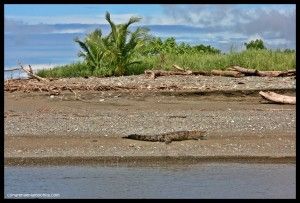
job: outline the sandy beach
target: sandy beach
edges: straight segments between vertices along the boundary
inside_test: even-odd
[[[287,95],[295,95],[296,81],[294,77],[279,77],[275,78],[259,77],[230,78],[226,77],[192,76],[180,76],[160,77],[154,80],[140,76],[76,79],[61,79],[51,81],[48,85],[55,87],[66,85],[74,90],[76,94],[66,90],[57,95],[52,95],[37,86],[35,80],[5,81],[5,118],[4,122],[5,132],[4,154],[6,165],[39,164],[114,163],[124,162],[129,163],[134,163],[146,161],[169,162],[229,161],[254,162],[295,162],[296,150],[296,105],[276,104],[266,101],[257,93],[261,90],[269,90]],[[150,135],[185,130],[206,130],[207,140],[195,140],[175,141],[169,144],[125,139],[121,137],[134,133]]]

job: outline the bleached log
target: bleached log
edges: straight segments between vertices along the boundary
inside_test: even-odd
[[[282,95],[272,92],[269,91],[267,92],[260,91],[259,93],[262,97],[266,99],[277,103],[288,104],[296,104],[296,97],[294,96],[290,96]]]

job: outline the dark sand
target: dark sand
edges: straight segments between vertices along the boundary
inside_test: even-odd
[[[80,97],[78,101],[72,93],[65,91],[57,96],[51,96],[46,92],[30,92],[25,93],[21,91],[5,92],[5,146],[4,153],[6,165],[33,164],[58,164],[115,163],[119,162],[134,163],[146,161],[167,162],[231,161],[238,162],[295,162],[296,150],[296,105],[290,105],[272,104],[261,98],[257,93],[261,89],[267,90],[265,82],[276,92],[277,79],[259,78],[255,77],[257,89],[250,88],[247,77],[246,79],[229,79],[229,84],[236,85],[231,81],[243,80],[245,87],[237,90],[232,86],[226,86],[226,90],[220,88],[215,90],[215,94],[198,93],[191,93],[191,91],[175,90],[162,91],[143,90],[85,91],[76,91]],[[200,140],[176,141],[169,144],[125,139],[121,137],[132,133],[145,134],[155,134],[181,130],[207,130],[208,140]],[[279,87],[277,91],[289,95],[295,95],[295,82],[292,78],[284,79],[289,88]],[[207,79],[206,87],[216,87],[223,77],[217,77],[213,80],[205,77],[199,77]],[[125,77],[121,77],[119,81],[129,80]],[[231,94],[224,94],[224,91],[231,91]],[[177,83],[178,88],[183,83]]]

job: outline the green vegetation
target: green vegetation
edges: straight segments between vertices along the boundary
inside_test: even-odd
[[[129,19],[127,23],[117,25],[112,21],[108,12],[106,14],[106,19],[110,25],[111,31],[107,36],[103,37],[100,29],[97,29],[93,32],[87,35],[87,36],[83,42],[77,38],[75,40],[80,46],[82,49],[79,54],[79,57],[83,57],[85,64],[89,67],[89,71],[94,75],[102,75],[106,76],[115,75],[124,75],[132,65],[137,63],[141,63],[141,61],[135,60],[134,56],[136,55],[137,50],[141,48],[144,44],[147,39],[147,34],[148,30],[146,28],[138,27],[134,32],[130,32],[128,28],[132,24],[140,21],[140,18],[133,17]]]
[[[148,28],[138,27],[134,32],[128,29],[130,25],[141,20],[138,18],[132,17],[127,23],[117,25],[112,22],[109,13],[106,13],[106,19],[110,25],[111,31],[107,36],[103,36],[101,30],[97,29],[86,36],[84,40],[76,38],[75,41],[82,49],[79,53],[79,57],[83,57],[83,62],[79,62],[64,66],[60,66],[47,70],[39,70],[37,74],[42,77],[50,77],[54,78],[65,77],[85,77],[94,76],[98,77],[142,74],[145,70],[154,69],[160,69],[167,70],[171,69],[173,64],[177,64],[181,67],[192,70],[205,70],[220,69],[222,70],[234,65],[238,65],[247,68],[252,68],[260,70],[284,70],[296,68],[296,57],[295,50],[288,49],[272,51],[266,49],[262,40],[251,41],[244,44],[247,50],[240,52],[231,52],[227,54],[222,54],[221,51],[210,46],[202,45],[191,45],[184,43],[176,43],[175,38],[171,37],[164,40],[148,35]]]
[[[174,54],[172,55],[189,54],[206,53],[215,54],[219,54],[222,52],[221,51],[210,46],[210,45],[206,46],[201,44],[199,45],[192,46],[183,42],[179,44],[176,43],[175,38],[171,37],[166,39],[163,41],[159,38],[152,37],[151,39],[147,40],[144,46],[140,51],[141,55],[147,56],[151,56],[161,54]]]
[[[255,41],[253,40],[248,43],[244,43],[244,46],[245,44],[247,50],[249,49],[253,49],[257,50],[262,49],[266,49],[266,47],[264,45],[263,41],[260,39],[256,39]]]

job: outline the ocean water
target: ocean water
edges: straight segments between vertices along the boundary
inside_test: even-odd
[[[13,25],[9,24],[5,24],[4,41],[4,69],[13,69],[19,67],[18,63],[20,62],[27,67],[29,63],[35,71],[37,69],[49,68],[58,65],[68,64],[79,61],[78,54],[80,48],[78,44],[74,42],[74,38],[78,37],[82,40],[86,34],[97,28],[101,28],[103,35],[106,35],[110,29],[108,25],[84,24],[57,24],[53,25],[43,24],[33,25],[19,24]],[[220,49],[229,48],[229,46],[223,46],[214,42],[216,41],[199,40],[199,35],[203,30],[199,28],[195,28],[190,26],[176,25],[170,25],[166,26],[158,25],[149,25],[150,34],[164,39],[168,37],[175,37],[178,42],[184,42],[192,44],[196,44],[200,43],[214,46]],[[5,78],[18,77],[26,76],[26,74],[16,71],[18,72],[5,72]],[[130,29],[136,29],[135,25]]]
[[[33,69],[49,68],[54,66],[57,64],[66,64],[74,62],[79,60],[78,56],[77,56],[79,49],[73,40],[77,36],[83,36],[75,33],[70,34],[25,34],[21,35],[15,34],[5,34],[5,46],[4,53],[5,57],[4,62],[5,69],[11,69],[19,67],[17,62],[21,62],[26,68],[29,63]],[[12,73],[14,77],[25,75],[19,72],[5,72],[5,77],[12,77]]]
[[[28,166],[24,167],[16,166],[6,166],[4,169],[4,194],[6,198],[26,198],[138,198],[169,198],[173,199],[204,198],[238,198],[242,199],[247,198],[262,198],[267,199],[292,198],[296,198],[296,168],[295,164],[252,164],[230,163],[203,163],[201,164],[165,165],[145,166],[111,166],[95,165],[53,166]]]

